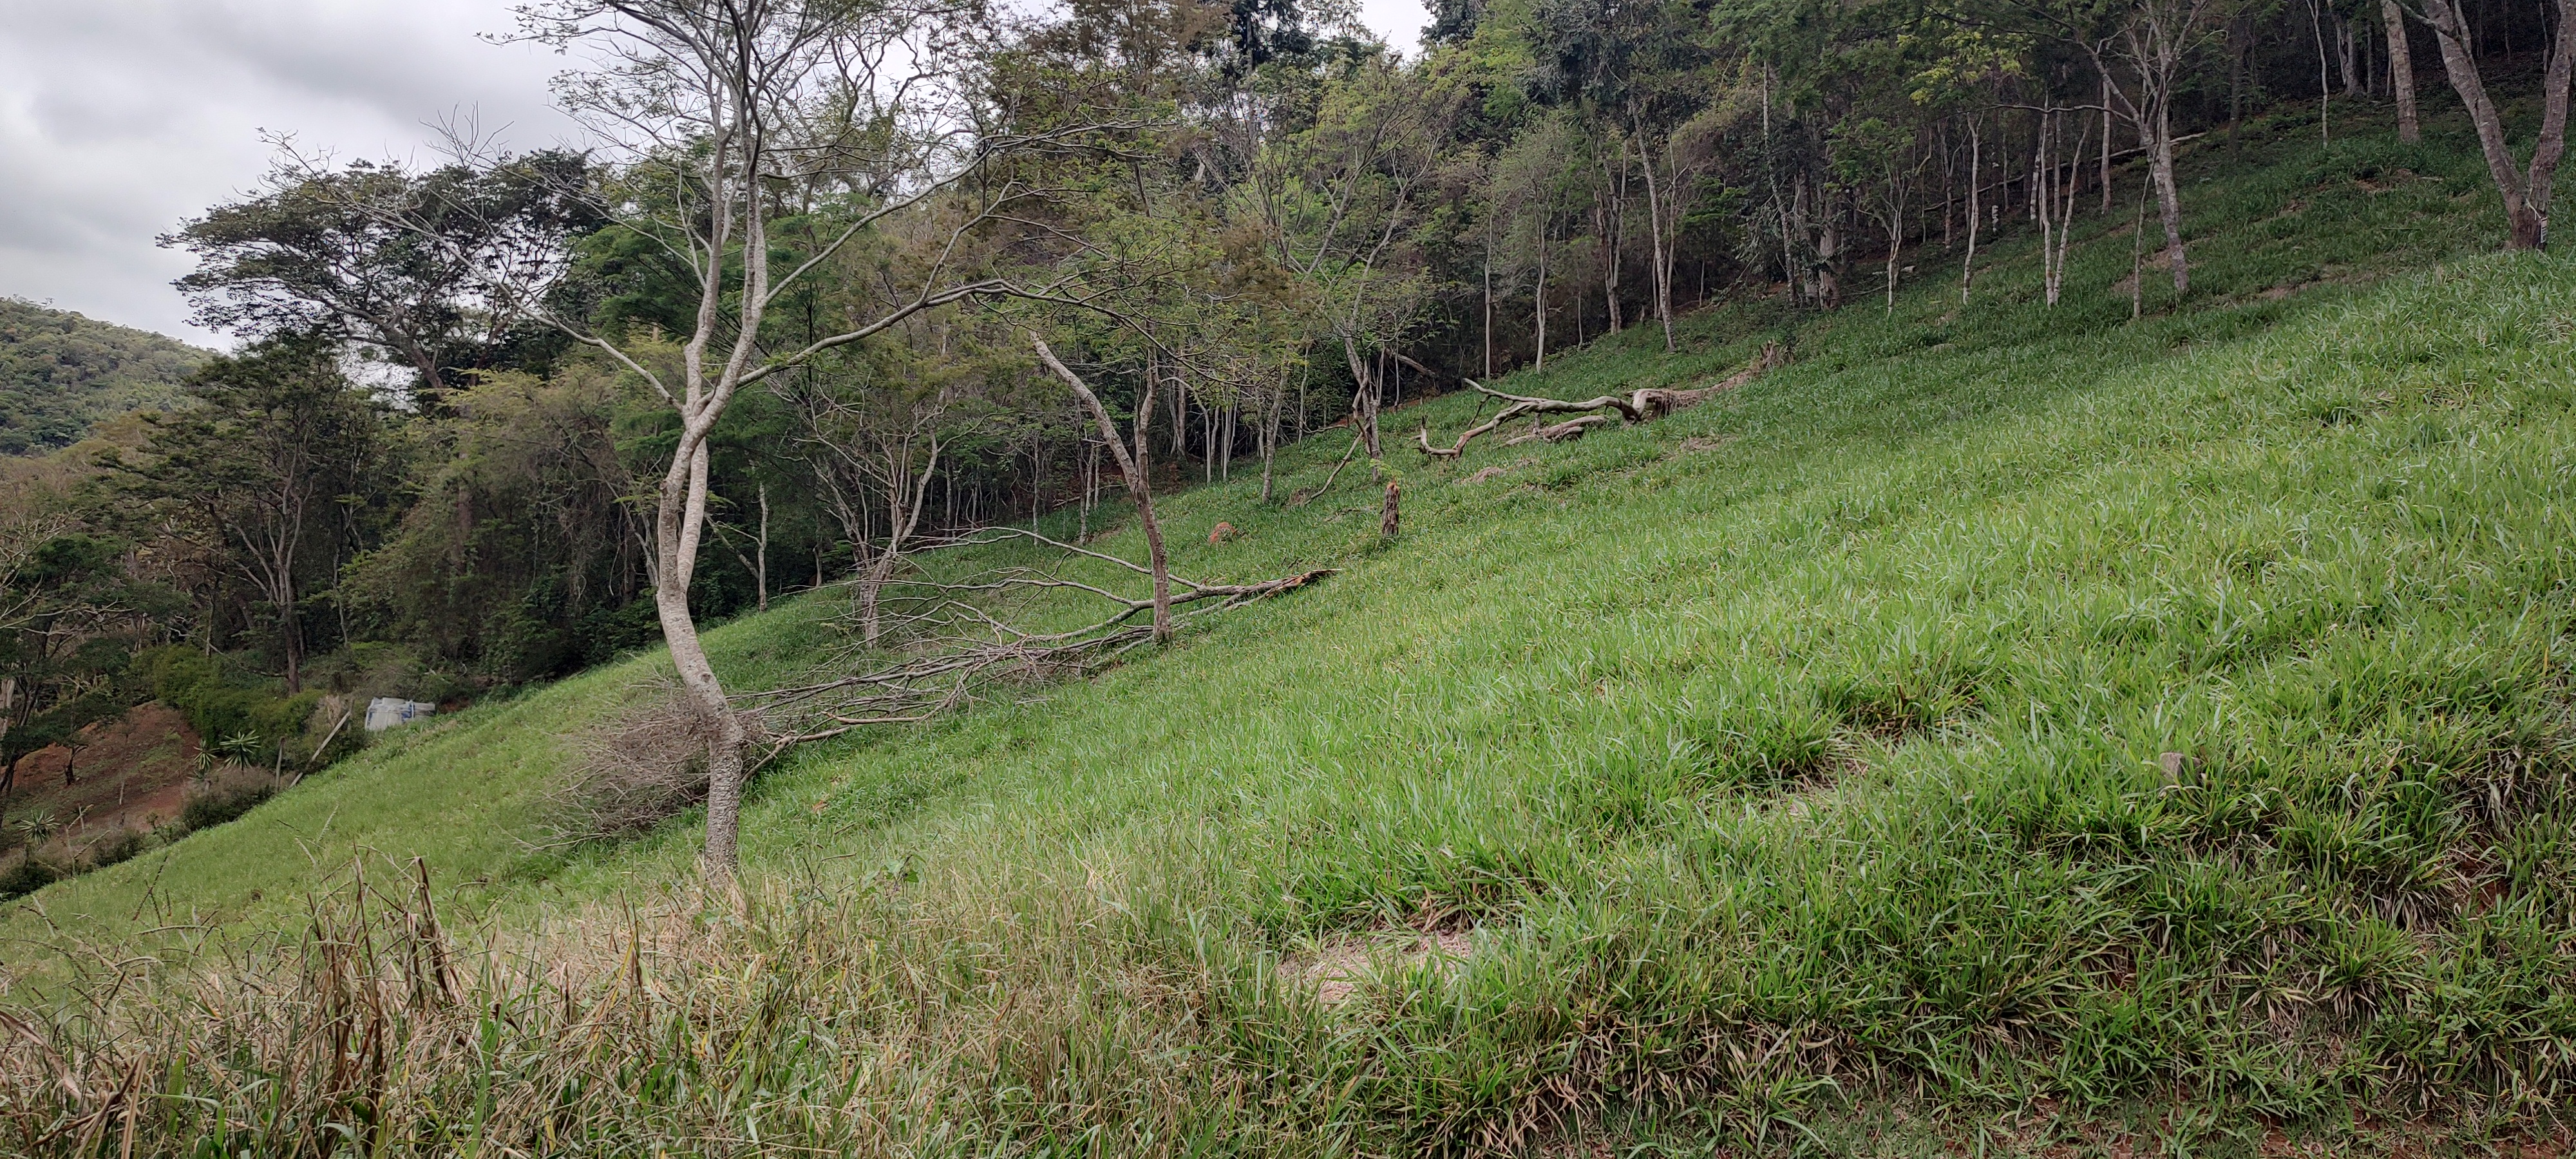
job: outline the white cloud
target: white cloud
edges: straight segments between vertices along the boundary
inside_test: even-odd
[[[1419,53],[1421,32],[1430,22],[1429,10],[1424,0],[1359,0],[1360,20],[1392,47],[1410,56]]]
[[[347,157],[435,160],[438,123],[467,116],[521,150],[577,139],[580,130],[550,107],[546,82],[566,61],[540,45],[489,43],[482,35],[512,31],[514,0],[0,0],[0,291],[210,345],[224,339],[186,325],[187,304],[168,283],[192,268],[186,255],[157,247],[154,239],[191,217],[254,186],[272,160],[263,133],[292,133],[299,147]],[[1361,19],[1394,46],[1415,52],[1426,15],[1422,0],[1361,0]]]
[[[440,121],[469,117],[521,149],[572,139],[577,130],[549,106],[546,82],[564,61],[541,46],[488,43],[477,36],[514,28],[507,0],[0,0],[0,291],[205,343],[219,338],[186,326],[187,303],[167,283],[191,268],[186,255],[158,248],[153,240],[188,218],[255,185],[272,158],[262,133],[293,133],[300,147],[342,156],[434,159]]]

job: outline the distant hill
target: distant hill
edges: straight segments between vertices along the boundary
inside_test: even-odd
[[[76,442],[98,421],[144,407],[167,406],[179,397],[178,383],[207,358],[210,353],[159,334],[110,324],[18,299],[0,298],[0,454],[19,455],[52,450]]]

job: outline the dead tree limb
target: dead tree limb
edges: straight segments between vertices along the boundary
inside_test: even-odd
[[[1148,544],[1153,580],[1154,600],[1153,635],[1157,641],[1169,640],[1172,632],[1166,553],[1158,522],[1152,508],[1149,482],[1120,438],[1115,424],[1099,399],[1082,380],[1060,360],[1033,328],[1027,335],[1044,364],[1071,387],[1110,444],[1137,510]]]
[[[864,727],[922,722],[957,709],[997,684],[1088,674],[1125,652],[1158,639],[1153,626],[1132,621],[1155,611],[1177,624],[1296,590],[1334,573],[1322,568],[1249,584],[1200,582],[1164,571],[1165,598],[1127,596],[1103,585],[1028,566],[1011,566],[955,580],[901,577],[886,586],[889,628],[915,642],[910,652],[889,661],[882,650],[854,649],[843,661],[869,667],[735,698],[736,709],[772,737],[771,757],[791,744],[834,737]],[[997,609],[1013,595],[1065,594],[1106,604],[1103,615],[1070,630],[1050,632],[1028,630],[1006,620]],[[1153,568],[1025,529],[996,526],[938,545],[941,549],[1025,541],[1146,578],[1156,574]]]
[[[1504,446],[1514,446],[1536,441],[1565,442],[1581,438],[1591,428],[1613,422],[1609,414],[1595,413],[1577,417],[1558,424],[1535,423],[1530,431],[1505,441]]]
[[[1630,399],[1615,395],[1605,395],[1582,401],[1569,401],[1510,394],[1471,381],[1470,385],[1479,392],[1512,403],[1514,408],[1525,414],[1586,413],[1607,409],[1617,411],[1625,421],[1641,421],[1643,416]]]
[[[1293,495],[1289,505],[1299,507],[1330,490],[1342,469],[1347,466],[1363,442],[1361,436],[1355,435],[1352,444],[1343,457],[1329,473],[1325,481],[1310,491],[1302,489]]]
[[[1472,379],[1461,379],[1476,391],[1509,403],[1492,417],[1462,432],[1448,448],[1430,444],[1426,422],[1417,432],[1417,449],[1435,459],[1459,458],[1471,441],[1521,417],[1571,413],[1582,417],[1552,425],[1536,424],[1531,432],[1507,441],[1508,446],[1535,440],[1562,441],[1578,438],[1592,427],[1611,421],[1610,411],[1624,422],[1646,422],[1698,405],[1719,394],[1731,391],[1786,361],[1777,344],[1766,344],[1761,353],[1742,369],[1720,382],[1693,389],[1643,388],[1622,396],[1606,395],[1578,402],[1517,395],[1492,389]]]
[[[915,654],[863,670],[737,697],[737,709],[766,728],[776,747],[837,736],[863,727],[922,722],[954,710],[997,683],[1085,675],[1131,649],[1157,639],[1152,625],[1131,622],[1158,607],[1156,599],[1124,596],[1106,588],[1028,568],[1008,568],[970,581],[947,583],[903,578],[888,588],[889,603],[919,607],[896,617],[899,626],[932,625],[932,639]],[[1296,590],[1333,574],[1333,569],[1317,569],[1250,584],[1202,583],[1172,576],[1180,589],[1162,607],[1180,623]],[[1108,614],[1065,632],[1037,632],[1015,626],[986,605],[993,597],[1014,593],[1071,592],[1109,604]],[[1001,533],[981,542],[1023,538],[1142,573],[1148,569],[1018,529],[993,529]]]

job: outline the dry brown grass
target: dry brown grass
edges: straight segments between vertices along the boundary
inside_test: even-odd
[[[51,1008],[0,1011],[0,1152],[27,1154],[373,1154],[693,1153],[702,1155],[987,1153],[1009,1139],[1093,1140],[1098,1154],[1171,1155],[1213,1137],[1269,1137],[1292,1155],[1323,1139],[1310,1131],[1326,1076],[1294,1079],[1226,1064],[1227,973],[1217,961],[1179,967],[1163,948],[1101,934],[1106,913],[1075,891],[992,892],[973,882],[771,883],[739,909],[674,892],[649,905],[595,908],[536,932],[449,930],[420,871],[377,866],[313,901],[307,928],[262,945],[226,947],[189,962],[106,964]]]

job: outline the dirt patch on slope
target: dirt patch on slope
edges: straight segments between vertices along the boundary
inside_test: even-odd
[[[1375,934],[1349,934],[1325,939],[1312,947],[1290,954],[1281,962],[1280,973],[1293,983],[1314,988],[1319,1003],[1329,1008],[1340,1006],[1356,995],[1368,981],[1428,963],[1460,964],[1471,954],[1472,942],[1464,931],[1406,932],[1396,937],[1383,930]]]
[[[177,817],[187,787],[196,772],[200,742],[182,713],[152,702],[83,730],[84,745],[76,751],[59,745],[27,755],[18,764],[16,784],[6,808],[13,815],[49,810],[69,836],[127,826],[147,829]]]

